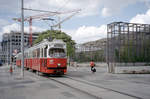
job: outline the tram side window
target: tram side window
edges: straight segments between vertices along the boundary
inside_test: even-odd
[[[24,53],[24,58],[26,58],[26,53]]]
[[[36,57],[36,51],[34,49],[32,52],[33,58]]]
[[[30,56],[31,54],[30,58],[33,58],[33,54],[31,50],[30,52]]]
[[[32,58],[32,51],[29,51],[29,58]]]
[[[29,51],[28,54],[27,52],[28,56],[27,57],[29,58]]]
[[[34,57],[37,58],[37,50],[35,48],[34,53]]]
[[[18,57],[19,61],[21,59],[21,55],[19,53]]]
[[[27,55],[26,54],[28,53],[25,53],[24,57],[25,59]]]
[[[27,58],[27,51],[25,54],[25,58]]]
[[[27,58],[27,53],[25,53],[25,58]]]
[[[47,50],[48,46],[46,45],[44,49],[44,57],[47,57]]]
[[[43,49],[42,47],[41,57],[43,57]]]
[[[40,48],[39,48],[35,51],[37,51],[37,57],[40,57]]]
[[[34,59],[34,51],[32,51],[32,56]]]

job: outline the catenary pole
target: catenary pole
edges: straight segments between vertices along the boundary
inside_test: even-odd
[[[10,66],[12,66],[11,57],[12,59],[12,33],[10,33],[10,57],[9,58],[10,62]]]
[[[8,45],[9,39],[9,35],[7,35],[7,66],[9,66],[9,50]]]
[[[21,0],[21,51],[22,55],[21,60],[21,76],[24,77],[24,0]]]

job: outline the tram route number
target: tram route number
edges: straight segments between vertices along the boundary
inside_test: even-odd
[[[54,47],[64,48],[63,47],[63,45],[61,44],[55,44]]]

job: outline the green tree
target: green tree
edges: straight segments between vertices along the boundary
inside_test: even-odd
[[[62,39],[65,43],[66,41],[67,47],[67,56],[72,57],[74,56],[75,48],[76,47],[74,47],[76,43],[74,42],[76,41],[72,40],[72,38],[70,36],[63,32],[56,30],[49,30],[45,31],[41,33],[40,33],[39,37],[32,43],[35,44],[40,42],[44,39],[52,39],[50,40],[57,39]]]
[[[118,51],[120,54],[120,58],[121,62],[134,62],[132,63],[139,62],[149,62],[150,60],[150,43],[149,45],[150,39],[145,39],[142,44],[137,42],[138,41],[136,41],[132,39],[129,40],[125,39],[124,38],[125,43],[123,47],[122,45],[120,48],[121,50],[119,51],[115,50],[115,56],[118,57]],[[139,44],[135,45],[136,42]]]

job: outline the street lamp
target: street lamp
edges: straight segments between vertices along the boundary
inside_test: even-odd
[[[7,43],[6,41],[7,45],[7,66],[9,66],[9,50],[8,46],[9,38],[9,34],[7,37]]]

